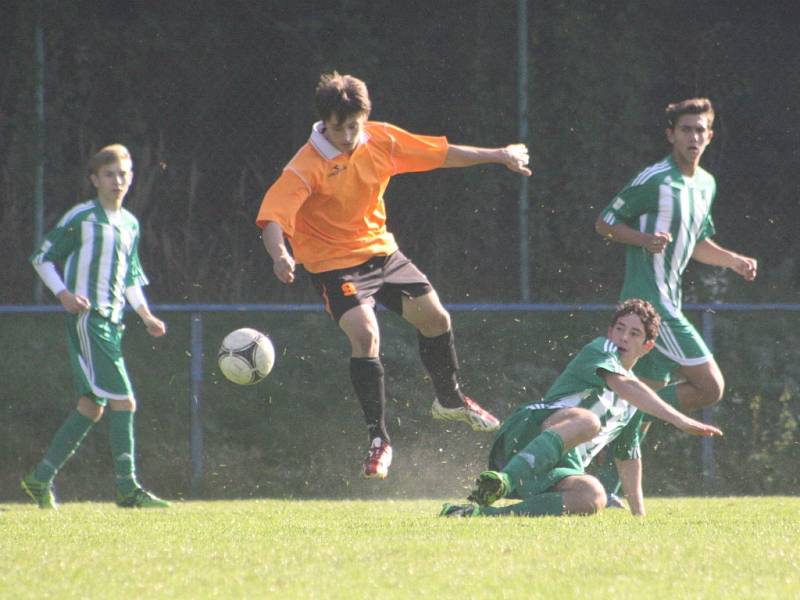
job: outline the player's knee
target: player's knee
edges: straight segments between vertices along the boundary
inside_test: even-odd
[[[700,389],[700,395],[702,400],[703,406],[710,406],[720,402],[723,396],[725,383],[723,378],[720,374],[718,377],[710,378],[704,382]]]
[[[451,319],[449,313],[443,308],[440,310],[434,311],[427,315],[424,323],[421,323],[419,328],[421,333],[427,337],[435,337],[443,334],[450,330],[451,326]]]
[[[82,396],[79,400],[77,409],[79,413],[95,422],[100,420],[104,412],[104,407],[98,404],[88,397]]]
[[[606,494],[602,485],[596,478],[587,476],[581,478],[564,498],[565,511],[569,514],[580,515],[592,515],[597,513],[606,507]]]

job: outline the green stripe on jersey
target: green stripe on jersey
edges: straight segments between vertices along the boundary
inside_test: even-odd
[[[87,296],[95,310],[116,323],[121,322],[125,303],[125,289],[131,285],[146,285],[147,279],[142,270],[138,255],[139,224],[135,216],[123,208],[111,223],[105,211],[96,199],[78,205],[66,213],[53,230],[49,231],[41,247],[31,258],[32,262],[54,262],[63,266],[65,284],[72,293]]]
[[[697,243],[714,234],[714,227],[711,208],[716,192],[716,184],[713,176],[700,167],[692,178],[683,176],[671,156],[645,169],[625,186],[602,213],[603,220],[611,225],[624,223],[645,233],[670,232],[672,240],[661,254],[653,254],[641,247],[629,245],[627,249],[625,281],[621,295],[623,299],[636,297],[652,302],[661,314],[673,315],[680,310],[682,302],[682,276]]]

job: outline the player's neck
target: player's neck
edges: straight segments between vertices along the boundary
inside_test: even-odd
[[[693,178],[699,166],[699,158],[695,160],[688,161],[684,159],[676,152],[673,155],[673,159],[681,172],[685,176]]]
[[[98,199],[101,205],[105,210],[112,211],[120,211],[124,197],[113,197],[109,198],[99,194]]]

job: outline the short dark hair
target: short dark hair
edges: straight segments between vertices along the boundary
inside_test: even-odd
[[[97,175],[101,167],[110,164],[116,163],[126,159],[130,160],[131,156],[127,148],[120,144],[113,144],[104,147],[94,154],[89,161],[88,166],[89,174],[93,175]]]
[[[709,114],[709,129],[713,128],[713,123],[715,114],[713,106],[711,102],[708,98],[691,98],[678,102],[669,104],[665,110],[667,125],[669,129],[673,129],[681,116],[687,114]]]
[[[364,81],[350,75],[342,75],[334,70],[332,73],[322,74],[315,89],[315,107],[319,117],[324,121],[328,121],[334,115],[339,123],[354,115],[363,114],[369,115],[371,108],[371,103],[367,87]]]
[[[634,314],[640,318],[645,329],[645,335],[646,341],[654,340],[659,336],[660,323],[661,319],[654,307],[648,302],[644,300],[636,298],[626,300],[618,305],[611,321],[611,327],[621,318],[630,314]]]

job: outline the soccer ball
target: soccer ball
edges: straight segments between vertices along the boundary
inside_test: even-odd
[[[267,376],[273,367],[275,356],[273,344],[267,336],[251,328],[240,328],[226,335],[219,350],[217,358],[219,367],[224,376],[233,383],[241,385],[249,385],[257,383]]]

